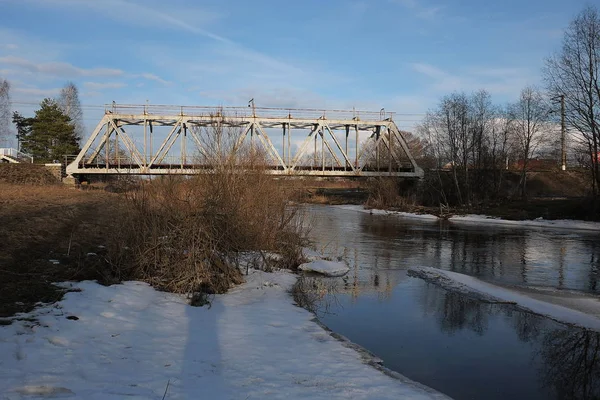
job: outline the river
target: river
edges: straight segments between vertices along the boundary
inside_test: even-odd
[[[396,216],[374,215],[333,206],[307,206],[313,222],[311,235],[318,250],[347,262],[352,269],[346,277],[323,279],[334,289],[320,301],[317,315],[323,324],[380,357],[386,367],[457,399],[591,399],[600,397],[600,333],[573,328],[543,317],[518,310],[509,305],[485,303],[406,275],[410,266],[431,266],[475,276],[485,281],[506,286],[555,289],[565,292],[584,292],[600,299],[600,233],[553,230],[480,226],[406,219]]]

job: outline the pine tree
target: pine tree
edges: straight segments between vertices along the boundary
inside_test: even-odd
[[[29,143],[29,138],[34,120],[33,118],[25,117],[18,112],[14,111],[12,121],[16,128],[17,132],[16,136],[18,143],[18,150],[28,153],[30,144]]]
[[[40,109],[36,111],[31,125],[31,129],[21,140],[24,142],[23,151],[30,153],[36,160],[45,161],[52,161],[54,160],[63,161],[64,156],[77,154],[80,150],[78,137],[70,118],[63,112],[57,102],[53,99],[45,98],[40,105]]]

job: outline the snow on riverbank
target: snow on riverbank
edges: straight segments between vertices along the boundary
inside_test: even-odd
[[[460,223],[473,224],[481,226],[497,225],[519,227],[537,227],[558,229],[575,230],[600,231],[600,222],[595,222],[576,220],[545,220],[541,218],[533,220],[510,220],[484,215],[469,214],[465,215],[457,215],[449,217],[448,220],[453,223]],[[366,209],[362,206],[352,205],[339,205],[333,207],[376,215],[391,215],[403,218],[416,219],[426,221],[438,221],[442,219],[432,214],[420,214],[374,209]]]
[[[60,303],[40,308],[7,326],[0,326],[0,399],[5,400],[53,397],[87,399],[119,399],[126,398],[161,399],[167,388],[166,399],[297,399],[301,398],[344,399],[426,399],[447,397],[406,379],[395,379],[367,364],[368,357],[335,339],[314,321],[311,313],[294,305],[288,292],[297,277],[285,272],[272,273],[253,272],[244,284],[225,295],[216,296],[210,308],[189,307],[181,296],[156,291],[144,283],[132,282],[106,287],[90,282],[72,284],[82,292],[69,292]],[[38,323],[25,320],[31,317],[37,319]]]
[[[575,220],[545,220],[540,218],[533,220],[509,220],[482,215],[468,214],[470,215],[460,215],[449,217],[449,222],[466,223],[475,224],[484,226],[489,225],[498,225],[524,227],[534,227],[553,228],[575,230],[581,230],[600,231],[600,222],[594,222]]]
[[[510,289],[484,282],[474,277],[462,274],[429,267],[413,267],[409,269],[409,274],[439,285],[446,289],[468,294],[472,294],[485,301],[513,304],[522,309],[545,316],[560,322],[585,328],[600,331],[600,320],[597,316],[600,312],[600,299],[581,298],[578,305],[576,299],[571,299],[567,302],[558,298],[554,300],[547,296],[542,300],[535,298],[524,291],[519,291],[515,289]],[[587,310],[588,312],[579,311],[578,308]]]
[[[366,213],[374,215],[392,215],[404,218],[415,219],[429,221],[435,221],[439,220],[439,217],[429,214],[421,214],[411,213],[396,211],[392,211],[377,209],[367,209],[362,206],[358,205],[336,205],[332,207],[340,208],[348,210]]]

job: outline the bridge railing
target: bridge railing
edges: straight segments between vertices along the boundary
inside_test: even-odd
[[[149,115],[160,115],[205,116],[212,115],[250,118],[254,116],[262,118],[285,118],[316,119],[321,118],[343,120],[351,120],[356,118],[365,121],[381,121],[389,119],[393,120],[395,113],[382,110],[378,112],[371,111],[357,110],[315,109],[280,108],[264,107],[221,107],[199,106],[151,105],[118,104],[114,103],[105,105],[105,112],[115,114],[138,115],[148,114]]]
[[[33,156],[30,155],[22,152],[14,148],[0,148],[0,155],[3,156],[7,156],[21,162],[33,163]]]
[[[16,149],[12,148],[0,148],[0,155],[7,156],[11,157],[16,159],[18,152]]]

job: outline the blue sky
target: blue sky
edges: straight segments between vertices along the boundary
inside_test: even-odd
[[[30,115],[41,98],[56,95],[65,82],[72,81],[80,88],[87,129],[93,129],[103,112],[99,106],[109,102],[198,105],[244,105],[254,97],[258,106],[285,107],[384,109],[402,114],[396,118],[400,128],[411,128],[424,112],[435,105],[440,97],[453,91],[488,90],[497,103],[512,101],[524,85],[541,84],[540,72],[546,57],[559,48],[564,28],[587,3],[579,0],[472,1],[410,0],[308,0],[304,1],[180,0],[0,0],[0,76],[11,81],[14,108]]]

